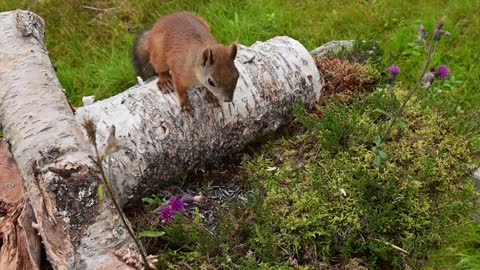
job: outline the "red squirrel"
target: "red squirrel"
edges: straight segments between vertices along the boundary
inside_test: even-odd
[[[237,44],[226,46],[217,42],[211,33],[209,26],[205,20],[189,12],[178,12],[160,18],[151,29],[144,32],[138,37],[134,49],[134,61],[139,75],[145,80],[158,75],[157,87],[164,93],[168,93],[172,84],[180,103],[181,109],[191,114],[191,106],[188,99],[187,91],[188,87],[204,85],[213,95],[218,106],[218,99],[224,102],[232,102],[239,75],[238,71],[233,62],[237,53]]]

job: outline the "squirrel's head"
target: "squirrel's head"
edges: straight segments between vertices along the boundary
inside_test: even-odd
[[[216,45],[207,48],[203,51],[201,59],[200,78],[201,83],[221,101],[226,102],[231,102],[233,99],[234,93],[239,75],[238,71],[234,64],[234,60],[237,52],[237,44],[233,44],[230,46]]]

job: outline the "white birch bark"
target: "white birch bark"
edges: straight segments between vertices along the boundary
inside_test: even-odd
[[[155,78],[145,84],[135,86],[115,96],[78,109],[76,115],[77,122],[82,122],[85,116],[93,117],[97,123],[99,144],[105,145],[110,125],[115,125],[117,136],[123,148],[111,156],[110,170],[122,203],[136,201],[158,189],[166,179],[170,179],[185,171],[204,166],[240,149],[259,135],[271,132],[293,119],[293,107],[303,101],[307,107],[318,101],[321,91],[319,74],[313,59],[309,53],[299,42],[288,37],[279,37],[263,42],[258,42],[250,47],[240,46],[235,63],[239,71],[240,76],[232,103],[223,103],[220,109],[206,101],[205,89],[190,89],[189,98],[193,108],[194,117],[181,113],[175,93],[163,94],[157,89]]]
[[[0,12],[0,122],[24,180],[35,217],[34,227],[38,229],[49,260],[55,269],[127,269],[128,267],[117,259],[113,252],[133,242],[127,236],[117,214],[103,201],[98,200],[97,187],[100,180],[97,167],[89,157],[92,153],[83,136],[80,126],[76,121],[64,95],[51,64],[44,42],[44,21],[33,13],[24,11]]]

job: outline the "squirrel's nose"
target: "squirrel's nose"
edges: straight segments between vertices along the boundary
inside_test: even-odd
[[[224,102],[232,102],[233,98],[231,97],[225,97],[224,100]]]

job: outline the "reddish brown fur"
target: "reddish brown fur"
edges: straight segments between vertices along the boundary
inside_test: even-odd
[[[188,99],[187,90],[189,86],[204,85],[218,97],[222,97],[226,101],[231,101],[238,78],[238,72],[233,63],[237,51],[236,44],[228,47],[218,43],[210,32],[208,24],[200,17],[188,12],[180,12],[163,17],[157,21],[151,30],[142,36],[136,46],[136,58],[146,55],[145,49],[149,51],[149,62],[159,77],[157,84],[161,92],[167,92],[171,82],[179,99],[183,111],[191,111]],[[139,63],[140,70],[144,69],[145,63]]]

